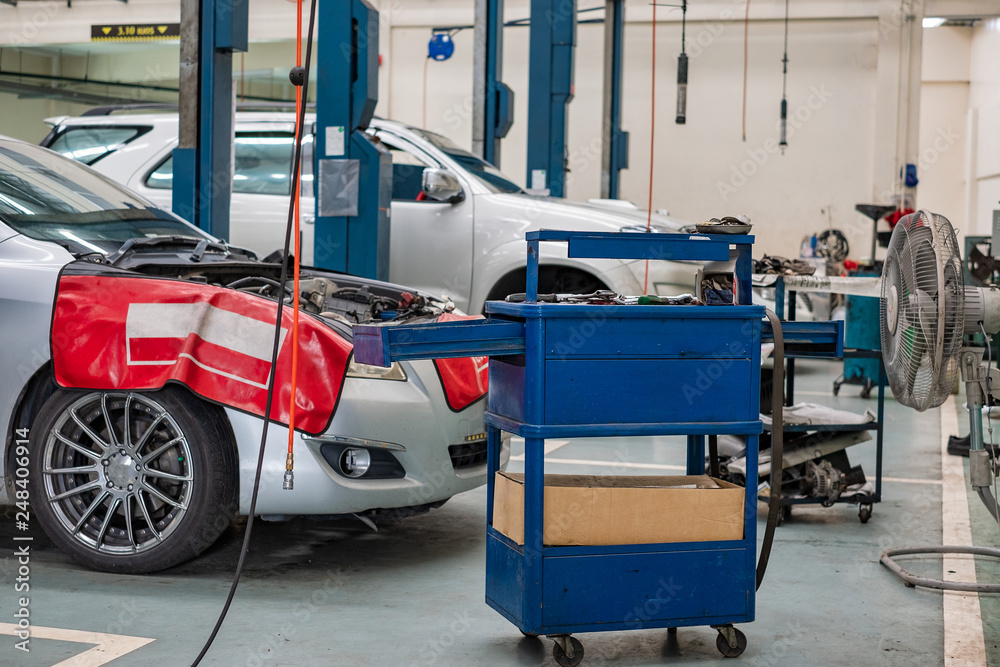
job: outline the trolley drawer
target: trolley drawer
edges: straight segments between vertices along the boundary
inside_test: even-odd
[[[528,555],[508,539],[489,528],[487,538],[486,596],[488,604],[524,631],[537,634],[634,629],[747,622],[754,619],[754,574],[748,539],[720,542],[596,547],[546,547],[542,559],[542,580],[540,584],[529,581]]]
[[[608,317],[599,310],[586,318],[559,318],[546,321],[544,354],[548,359],[653,357],[660,358],[737,357],[751,357],[750,342],[758,322],[748,318],[659,317],[622,319]],[[654,306],[666,315],[673,306]]]
[[[647,359],[548,361],[545,368],[545,424],[573,424],[667,422],[675,421],[711,422],[755,420],[759,418],[756,396],[746,391],[734,391],[734,387],[752,386],[753,374],[750,360],[743,358],[722,357],[710,359]]]
[[[745,616],[748,612],[749,595],[748,590],[747,555],[745,549],[716,549],[650,553],[633,553],[586,556],[551,557],[544,560],[542,622],[545,627],[625,622],[637,629],[679,619],[698,619]]]

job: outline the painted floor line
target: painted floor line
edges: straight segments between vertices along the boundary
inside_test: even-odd
[[[562,458],[546,458],[546,464],[561,464],[591,466],[608,468],[613,469],[617,467],[623,467],[640,469],[686,471],[686,466],[648,463],[631,462],[616,460],[593,460]],[[517,458],[511,456],[511,461],[518,460],[523,460],[523,456]]]
[[[904,483],[911,484],[942,485],[942,480],[908,478],[889,477],[883,476],[882,480],[885,482]]]
[[[545,455],[547,455],[571,443],[570,440],[546,440],[544,449]],[[510,461],[524,461],[524,454],[518,454],[520,455],[511,456]]]
[[[958,421],[954,397],[950,395],[940,410],[941,418],[942,521],[942,544],[947,545],[972,545],[971,528],[963,458],[947,454],[948,435],[958,434]],[[986,652],[979,598],[978,593],[943,591],[944,648],[944,667],[956,667],[970,665],[986,665]],[[954,555],[944,555],[942,564],[945,580],[976,582],[975,560]]]
[[[99,667],[155,641],[156,639],[67,629],[31,626],[31,639],[44,639],[89,644],[95,644],[92,648],[56,664],[51,667]],[[0,623],[0,635],[14,635],[18,628],[15,624]]]
[[[679,465],[658,464],[648,463],[617,461],[603,461],[561,458],[547,458],[545,462],[590,466],[611,467],[620,466],[641,469],[666,470],[686,471],[686,467]],[[883,482],[942,486],[942,480],[893,477],[883,477]],[[510,457],[510,461],[524,461],[524,454]],[[547,448],[546,454],[550,453]]]

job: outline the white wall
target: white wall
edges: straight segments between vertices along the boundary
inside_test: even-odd
[[[885,130],[886,100],[897,92],[885,87],[885,44],[901,25],[894,0],[814,0],[791,3],[788,88],[789,148],[783,155],[775,149],[780,96],[783,0],[755,0],[751,6],[746,143],[740,133],[743,57],[743,0],[708,0],[690,5],[687,41],[691,59],[687,126],[674,125],[676,61],[680,37],[679,11],[665,7],[658,8],[656,126],[653,207],[692,221],[743,212],[753,219],[761,253],[795,255],[802,235],[833,225],[847,232],[855,259],[868,255],[870,224],[853,210],[856,203],[870,201],[886,188],[885,153],[896,145]],[[981,149],[981,141],[1000,141],[994,133],[1000,121],[1000,29],[995,21],[968,28],[924,30],[925,48],[918,161],[923,154],[917,203],[943,212],[964,229],[988,228],[989,212],[1000,198],[1000,151]],[[380,0],[382,69],[379,114],[437,130],[464,146],[471,145],[472,30],[458,32],[454,58],[427,64],[426,123],[423,92],[427,42],[433,26],[472,24],[472,0]],[[152,0],[93,0],[68,8],[60,2],[21,3],[15,8],[0,4],[0,42],[20,46],[44,40],[69,44],[60,58],[57,45],[46,50],[64,74],[78,76],[83,68],[90,23],[177,21],[179,4]],[[569,107],[569,197],[580,200],[599,195],[603,25],[579,26],[575,98]],[[627,7],[623,127],[631,133],[630,168],[622,173],[622,195],[645,208],[648,196],[650,142],[651,8],[647,0],[629,0]],[[251,51],[242,59],[251,75],[247,94],[285,94],[282,74],[293,60],[294,4],[284,0],[254,0],[251,6]],[[504,79],[515,91],[516,121],[503,145],[502,169],[516,181],[525,183],[528,27],[505,29]],[[176,85],[177,46],[173,43],[137,51],[105,45],[90,61],[91,77]],[[0,132],[38,140],[45,132],[39,120],[46,115],[79,113],[81,106],[0,94]],[[507,20],[528,16],[528,0],[506,0]],[[932,2],[932,13],[970,3]],[[43,59],[34,65],[41,72],[57,66]],[[600,5],[596,0],[579,0],[580,8]],[[11,68],[9,47],[4,53],[4,68]],[[968,131],[968,108],[976,110]],[[971,3],[972,9],[998,3]]]
[[[992,210],[1000,209],[1000,66],[1000,20],[995,19],[976,26],[973,31],[971,50],[969,103],[969,129],[970,133],[968,171],[970,178],[967,200],[971,219],[970,230],[977,234],[991,235]]]
[[[927,209],[945,215],[961,234],[969,232],[971,226],[966,203],[967,175],[966,171],[968,134],[967,125],[970,91],[970,64],[973,27],[939,27],[924,30],[921,94],[921,114],[919,148],[917,159],[919,183],[916,202],[918,208]]]
[[[872,198],[873,120],[878,24],[874,18],[831,21],[793,21],[789,38],[789,148],[783,156],[777,151],[783,29],[779,21],[753,22],[750,34],[747,142],[741,138],[743,32],[741,23],[716,21],[689,24],[687,52],[691,58],[687,125],[675,125],[676,62],[680,41],[680,23],[660,22],[657,36],[656,126],[653,206],[694,222],[724,215],[747,214],[753,219],[761,247],[774,254],[796,254],[801,236],[827,227],[826,208],[831,207],[833,225],[845,230],[855,248],[866,247],[870,227],[858,226],[853,204]],[[579,26],[574,99],[569,110],[569,199],[599,197],[603,34],[602,25]],[[622,173],[622,195],[645,208],[649,193],[651,36],[650,22],[629,22],[626,32],[623,128],[630,132],[630,168]],[[471,143],[472,31],[464,31],[455,36],[456,52],[450,61],[428,64],[427,127],[448,135],[465,147]],[[393,27],[390,67],[391,93],[387,116],[419,125],[423,122],[423,79],[428,27]],[[515,122],[502,148],[502,169],[518,183],[525,184],[528,28],[508,27],[505,31],[504,81],[515,90]]]

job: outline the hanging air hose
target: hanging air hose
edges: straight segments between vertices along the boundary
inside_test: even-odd
[[[686,22],[687,0],[683,0],[681,5],[682,11],[682,33],[681,52],[678,58],[677,82],[678,86],[677,97],[677,105],[676,124],[686,124],[686,106],[688,75],[688,58],[685,47],[686,37]]]
[[[787,101],[786,97],[787,83],[788,43],[789,5],[789,0],[786,0],[785,6],[784,29],[784,49],[782,61],[783,65],[783,77],[782,98],[780,108],[780,136],[779,145],[783,154],[787,145],[787,135],[786,131],[787,119]]]
[[[783,467],[783,461],[784,343],[781,322],[775,313],[768,309],[764,311],[772,327],[774,344],[773,356],[772,435],[770,470],[770,487],[767,520],[760,555],[758,559],[756,573],[756,588],[759,589],[767,568],[775,531],[781,511],[781,502]]]
[[[246,529],[234,578],[223,607],[208,639],[193,662],[192,667],[198,666],[212,645],[225,619],[234,598],[244,567],[252,531],[260,485],[269,424],[274,395],[275,379],[283,313],[284,299],[278,299],[270,368],[267,384],[267,394],[255,475]],[[308,84],[317,4],[316,0],[311,0],[307,43],[304,68],[296,66],[289,75],[293,83],[300,87],[302,104],[298,104],[293,162],[290,176],[294,179],[300,172],[303,130],[305,126],[305,102],[308,98]],[[285,285],[288,277],[289,257],[298,190],[297,186],[290,188],[290,199],[279,284]],[[298,311],[297,298],[291,304],[293,310]],[[294,260],[298,263],[298,251]],[[294,430],[290,421],[289,430]],[[301,35],[298,43],[301,49]]]
[[[294,429],[296,412],[298,356],[299,310],[297,302],[300,294],[301,245],[300,226],[300,198],[301,164],[297,162],[293,165],[290,209],[292,220],[294,243],[294,259],[293,282],[294,287],[293,314],[293,322],[290,342],[292,349],[289,408],[288,449],[286,459],[286,468],[283,478],[282,489],[290,491],[294,486]],[[302,95],[305,76],[302,66],[302,0],[296,2],[296,64],[289,76],[296,89],[296,146],[302,142],[302,124],[298,122],[305,103]],[[288,251],[288,229],[286,228],[285,256]]]

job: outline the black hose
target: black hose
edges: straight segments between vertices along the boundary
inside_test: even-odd
[[[222,610],[209,637],[191,666],[197,667],[212,645],[225,619],[234,597],[243,571],[251,537],[260,484],[272,404],[274,395],[274,384],[283,315],[284,299],[277,299],[277,310],[270,369],[267,384],[268,388],[262,430],[248,520],[237,566],[233,581]],[[292,169],[292,183],[298,174],[301,162],[302,140],[306,102],[308,98],[308,84],[317,2],[311,0],[305,64],[305,75],[302,87],[302,104],[296,123],[296,139]],[[294,214],[296,188],[290,188],[289,207],[280,280],[280,284],[285,286],[288,276],[288,264]]]
[[[249,284],[259,283],[263,286],[270,286],[282,292],[290,297],[294,296],[294,291],[275,280],[262,276],[249,276],[234,281],[226,285],[227,288],[233,289],[237,289]]]
[[[720,470],[718,450],[718,435],[708,435],[708,445],[710,477],[719,478],[721,474]]]
[[[935,546],[907,547],[888,549],[881,554],[880,562],[889,569],[899,578],[910,586],[918,586],[940,590],[988,593],[995,593],[1000,592],[1000,584],[948,581],[918,576],[906,571],[893,560],[893,556],[904,555],[924,555],[929,553],[946,554],[968,554],[984,556],[994,558],[1000,558],[1000,549],[989,547],[943,545]]]
[[[772,386],[772,440],[771,449],[769,506],[766,527],[756,572],[756,589],[759,589],[766,570],[780,513],[783,470],[783,447],[784,339],[780,321],[777,315],[767,308],[766,315],[772,326],[774,345],[773,358],[774,362]]]

